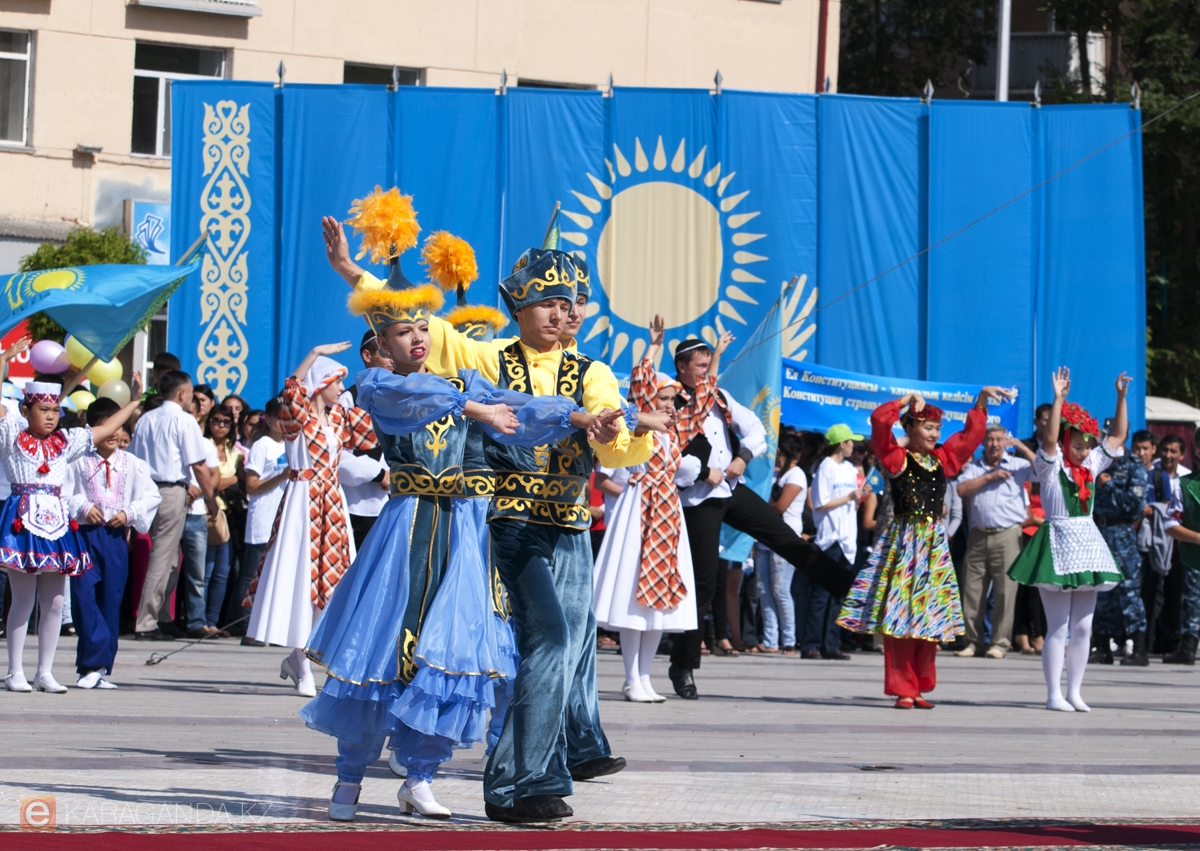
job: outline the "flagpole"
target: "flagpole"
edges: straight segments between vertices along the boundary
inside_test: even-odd
[[[542,244],[544,245],[554,227],[557,215],[560,212],[561,202],[556,200],[552,215],[544,238]]]

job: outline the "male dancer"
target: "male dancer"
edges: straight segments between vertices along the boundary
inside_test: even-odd
[[[685,454],[697,454],[693,441],[702,446],[702,478],[680,493],[691,548],[696,587],[694,598],[699,621],[714,598],[719,567],[721,526],[725,524],[750,536],[812,578],[836,597],[842,597],[849,591],[854,575],[808,542],[803,541],[759,495],[741,483],[747,464],[768,449],[760,418],[719,389],[715,396],[694,392],[707,375],[714,352],[704,341],[693,338],[681,342],[675,350],[676,379],[683,385],[683,403],[676,426],[677,439]],[[674,639],[669,674],[677,695],[690,701],[699,698],[692,672],[700,666],[702,636],[698,629],[686,632]],[[706,407],[700,401],[702,395],[710,401]]]
[[[585,263],[559,250],[529,249],[518,260],[512,275],[500,283],[505,303],[521,332],[517,342],[483,342],[467,338],[436,317],[430,323],[431,346],[425,367],[439,375],[456,375],[460,368],[474,369],[497,385],[538,395],[565,394],[600,418],[586,438],[579,432],[559,444],[531,449],[487,445],[487,459],[496,472],[496,492],[489,513],[493,557],[508,591],[521,659],[504,731],[488,763],[485,779],[486,811],[492,820],[516,822],[557,820],[574,814],[562,798],[573,793],[572,778],[583,779],[614,773],[624,767],[624,759],[614,758],[600,726],[595,688],[595,623],[592,608],[592,557],[587,531],[590,524],[587,482],[593,467],[593,450],[606,467],[630,466],[648,460],[653,451],[653,436],[632,437],[624,425],[620,390],[609,367],[562,348],[559,342],[588,271]],[[341,226],[328,217],[324,223],[328,260],[338,273],[356,288],[379,288],[383,283],[352,262]]]

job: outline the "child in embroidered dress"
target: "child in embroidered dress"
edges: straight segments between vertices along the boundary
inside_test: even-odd
[[[1009,568],[1008,575],[1023,585],[1038,587],[1048,623],[1041,657],[1047,694],[1046,709],[1068,712],[1091,710],[1081,697],[1081,686],[1091,647],[1091,626],[1098,593],[1116,587],[1124,578],[1093,518],[1095,479],[1123,452],[1128,426],[1126,400],[1130,379],[1124,372],[1116,380],[1117,405],[1108,437],[1101,441],[1098,424],[1081,406],[1065,401],[1071,385],[1069,368],[1061,367],[1052,376],[1055,400],[1034,464],[1046,520]],[[1068,692],[1064,700],[1060,682],[1065,657]]]
[[[94,445],[110,439],[141,404],[141,380],[136,375],[131,383],[131,401],[99,426],[59,430],[61,385],[41,382],[26,383],[22,408],[27,426],[0,410],[0,457],[12,485],[12,495],[0,512],[0,565],[8,569],[13,598],[7,621],[8,647],[8,670],[5,682],[8,691],[66,693],[51,673],[59,633],[66,577],[80,575],[94,565],[76,521],[70,518],[62,495],[71,463],[94,451]],[[40,603],[38,667],[32,688],[24,675],[22,654],[35,596]]]
[[[71,609],[78,636],[76,663],[79,689],[116,689],[105,677],[111,675],[118,646],[120,607],[128,573],[129,557],[127,533],[130,528],[147,534],[161,499],[147,463],[118,447],[129,439],[123,426],[97,445],[95,452],[86,454],[71,464],[64,490],[70,516],[80,524],[79,531],[93,562],[93,569],[70,578]],[[95,429],[120,412],[120,407],[113,399],[99,398],[90,405],[86,413],[87,424]]]

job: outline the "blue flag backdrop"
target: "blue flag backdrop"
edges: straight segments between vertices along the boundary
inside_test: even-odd
[[[610,98],[594,91],[399,88],[178,80],[173,89],[172,246],[188,246],[204,226],[215,232],[202,274],[186,282],[170,304],[169,347],[220,395],[240,391],[257,405],[274,393],[311,345],[360,337],[364,326],[345,312],[346,285],[326,265],[318,222],[324,213],[339,216],[377,184],[412,194],[424,235],[444,228],[468,240],[476,249],[481,276],[468,294],[472,302],[497,305],[497,283],[524,249],[541,243],[555,202],[562,202],[562,247],[584,256],[593,269],[593,294],[580,348],[626,374],[646,348],[646,326],[656,311],[666,316],[669,347],[691,334],[713,341],[726,328],[740,338],[725,357],[731,368],[777,298],[783,282],[800,275],[804,283],[781,307],[780,349],[759,345],[745,355],[778,366],[778,356],[906,380],[1017,385],[1029,402],[1045,401],[1050,371],[1061,362],[1074,367],[1073,399],[1103,411],[1118,371],[1144,376],[1145,340],[1140,155],[1139,113],[1122,105],[1043,107],[1011,104],[661,89],[616,89]],[[941,241],[1022,192],[1023,197],[956,237]],[[1037,185],[1118,138],[1118,143],[1030,193]],[[423,278],[416,250],[401,258],[410,279]],[[1142,394],[1131,396],[1131,419],[1143,421]],[[757,388],[726,386],[747,403]],[[353,349],[342,358],[357,370]]]

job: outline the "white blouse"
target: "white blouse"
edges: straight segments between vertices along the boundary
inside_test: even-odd
[[[7,478],[13,485],[26,484],[50,485],[65,489],[71,463],[94,450],[92,429],[87,427],[56,431],[46,438],[40,439],[24,430],[27,424],[11,416],[0,417],[0,456]]]
[[[68,486],[63,492],[68,504],[69,515],[84,524],[90,509],[93,505],[101,509],[106,523],[122,511],[126,514],[128,525],[143,534],[148,533],[162,497],[152,478],[149,465],[136,456],[118,449],[107,460],[94,453],[88,453],[69,467]]]
[[[1065,469],[1062,448],[1052,457],[1046,455],[1040,446],[1035,457],[1034,472],[1041,486],[1040,497],[1047,521],[1069,516],[1065,498],[1062,490],[1059,473]],[[1124,455],[1124,447],[1118,447],[1115,451],[1109,446],[1106,440],[1102,440],[1099,445],[1091,450],[1081,466],[1089,470],[1094,478],[1090,487],[1094,495],[1096,488],[1095,480],[1117,457]],[[1089,502],[1089,515],[1094,505],[1094,497]],[[1071,478],[1070,472],[1066,471],[1067,478]]]

